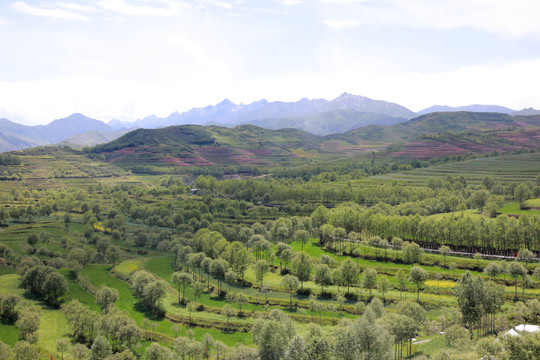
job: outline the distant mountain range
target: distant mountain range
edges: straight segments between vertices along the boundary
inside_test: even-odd
[[[387,136],[392,130],[386,126],[402,123],[418,116],[437,112],[453,112],[460,111],[490,113],[500,113],[510,115],[540,115],[540,111],[531,108],[518,111],[495,105],[472,105],[460,107],[433,106],[416,113],[400,105],[380,100],[375,100],[362,96],[345,93],[332,100],[318,99],[302,99],[296,102],[270,102],[265,99],[248,104],[236,104],[226,99],[216,105],[192,109],[183,113],[175,112],[164,118],[153,115],[131,122],[112,120],[107,123],[87,117],[81,114],[73,114],[66,118],[55,120],[47,125],[31,126],[21,125],[5,119],[0,119],[0,152],[22,149],[35,146],[59,143],[75,147],[92,146],[114,140],[129,131],[139,128],[153,129],[176,125],[216,125],[228,127],[249,124],[273,130],[285,128],[299,129],[317,135],[338,134],[361,128],[360,132],[366,132],[373,136]],[[398,130],[396,136],[400,135]]]
[[[389,123],[404,121],[417,116],[414,112],[400,105],[380,100],[374,100],[366,97],[345,93],[333,100],[317,99],[310,100],[305,98],[295,102],[269,102],[264,99],[247,105],[234,103],[226,99],[214,106],[209,106],[202,108],[195,108],[183,113],[175,112],[164,118],[153,115],[133,122],[110,121],[108,125],[115,129],[140,127],[145,128],[156,128],[177,125],[213,125],[234,126],[244,124],[255,124],[273,129],[277,126],[298,128],[312,133],[323,134],[346,131],[356,124],[360,126],[368,124]],[[337,126],[331,123],[334,119],[339,121],[344,126]],[[327,124],[320,124],[321,120]]]
[[[30,147],[57,143],[73,135],[94,131],[106,133],[114,131],[108,125],[101,121],[89,118],[81,114],[73,114],[66,118],[55,120],[46,125],[30,126],[23,125],[12,122],[6,119],[0,119],[0,151],[5,151],[18,150]]]

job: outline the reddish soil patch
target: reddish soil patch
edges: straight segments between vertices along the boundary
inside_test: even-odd
[[[506,139],[513,141],[515,145],[524,146],[530,148],[537,148],[540,141],[540,130],[531,130],[533,131],[515,132],[508,132],[500,133],[499,136]]]
[[[190,166],[184,162],[180,159],[179,158],[175,158],[168,156],[163,158],[162,157],[161,161],[174,164],[180,166]]]
[[[240,164],[259,165],[263,165],[268,163],[259,159],[251,152],[247,150],[235,149],[223,147],[207,146],[201,146],[194,149],[197,154],[202,157],[206,159],[215,163],[222,164]]]

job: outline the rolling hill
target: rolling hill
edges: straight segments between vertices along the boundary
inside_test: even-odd
[[[429,113],[442,112],[457,112],[461,111],[472,112],[490,112],[495,113],[512,114],[516,111],[503,106],[493,105],[486,105],[474,104],[472,105],[455,107],[447,106],[435,105],[417,112],[418,115],[424,115]]]
[[[511,116],[503,114],[462,112],[450,113],[445,112],[425,115],[408,121],[388,126],[370,125],[339,134],[320,136],[296,129],[290,128],[271,130],[251,125],[243,125],[235,127],[186,125],[155,129],[140,129],[129,133],[107,144],[99,145],[91,149],[92,153],[103,154],[107,161],[126,167],[144,164],[155,166],[171,166],[286,165],[325,161],[376,152],[381,155],[397,158],[422,159],[467,153],[508,152],[517,149],[536,150],[540,144],[540,116]]]

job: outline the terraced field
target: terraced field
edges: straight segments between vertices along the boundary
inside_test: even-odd
[[[493,157],[473,159],[461,162],[450,163],[431,167],[399,172],[371,177],[370,179],[374,181],[387,180],[397,180],[412,185],[426,185],[428,178],[454,176],[464,176],[471,184],[479,184],[487,175],[497,181],[503,183],[534,181],[537,176],[540,175],[540,153],[526,153],[517,155],[508,155]]]

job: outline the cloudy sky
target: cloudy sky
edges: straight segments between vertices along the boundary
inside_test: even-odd
[[[182,0],[57,0],[1,0],[0,5],[0,117],[28,124],[44,123],[77,112],[106,121],[111,119],[132,120],[154,114],[165,116],[174,111],[214,104],[226,98],[238,103],[247,103],[261,99],[295,101],[303,97],[332,99],[344,92],[395,102],[417,111],[435,104],[456,106],[476,103],[501,105],[517,109],[540,106],[537,87],[540,82],[540,0]]]

